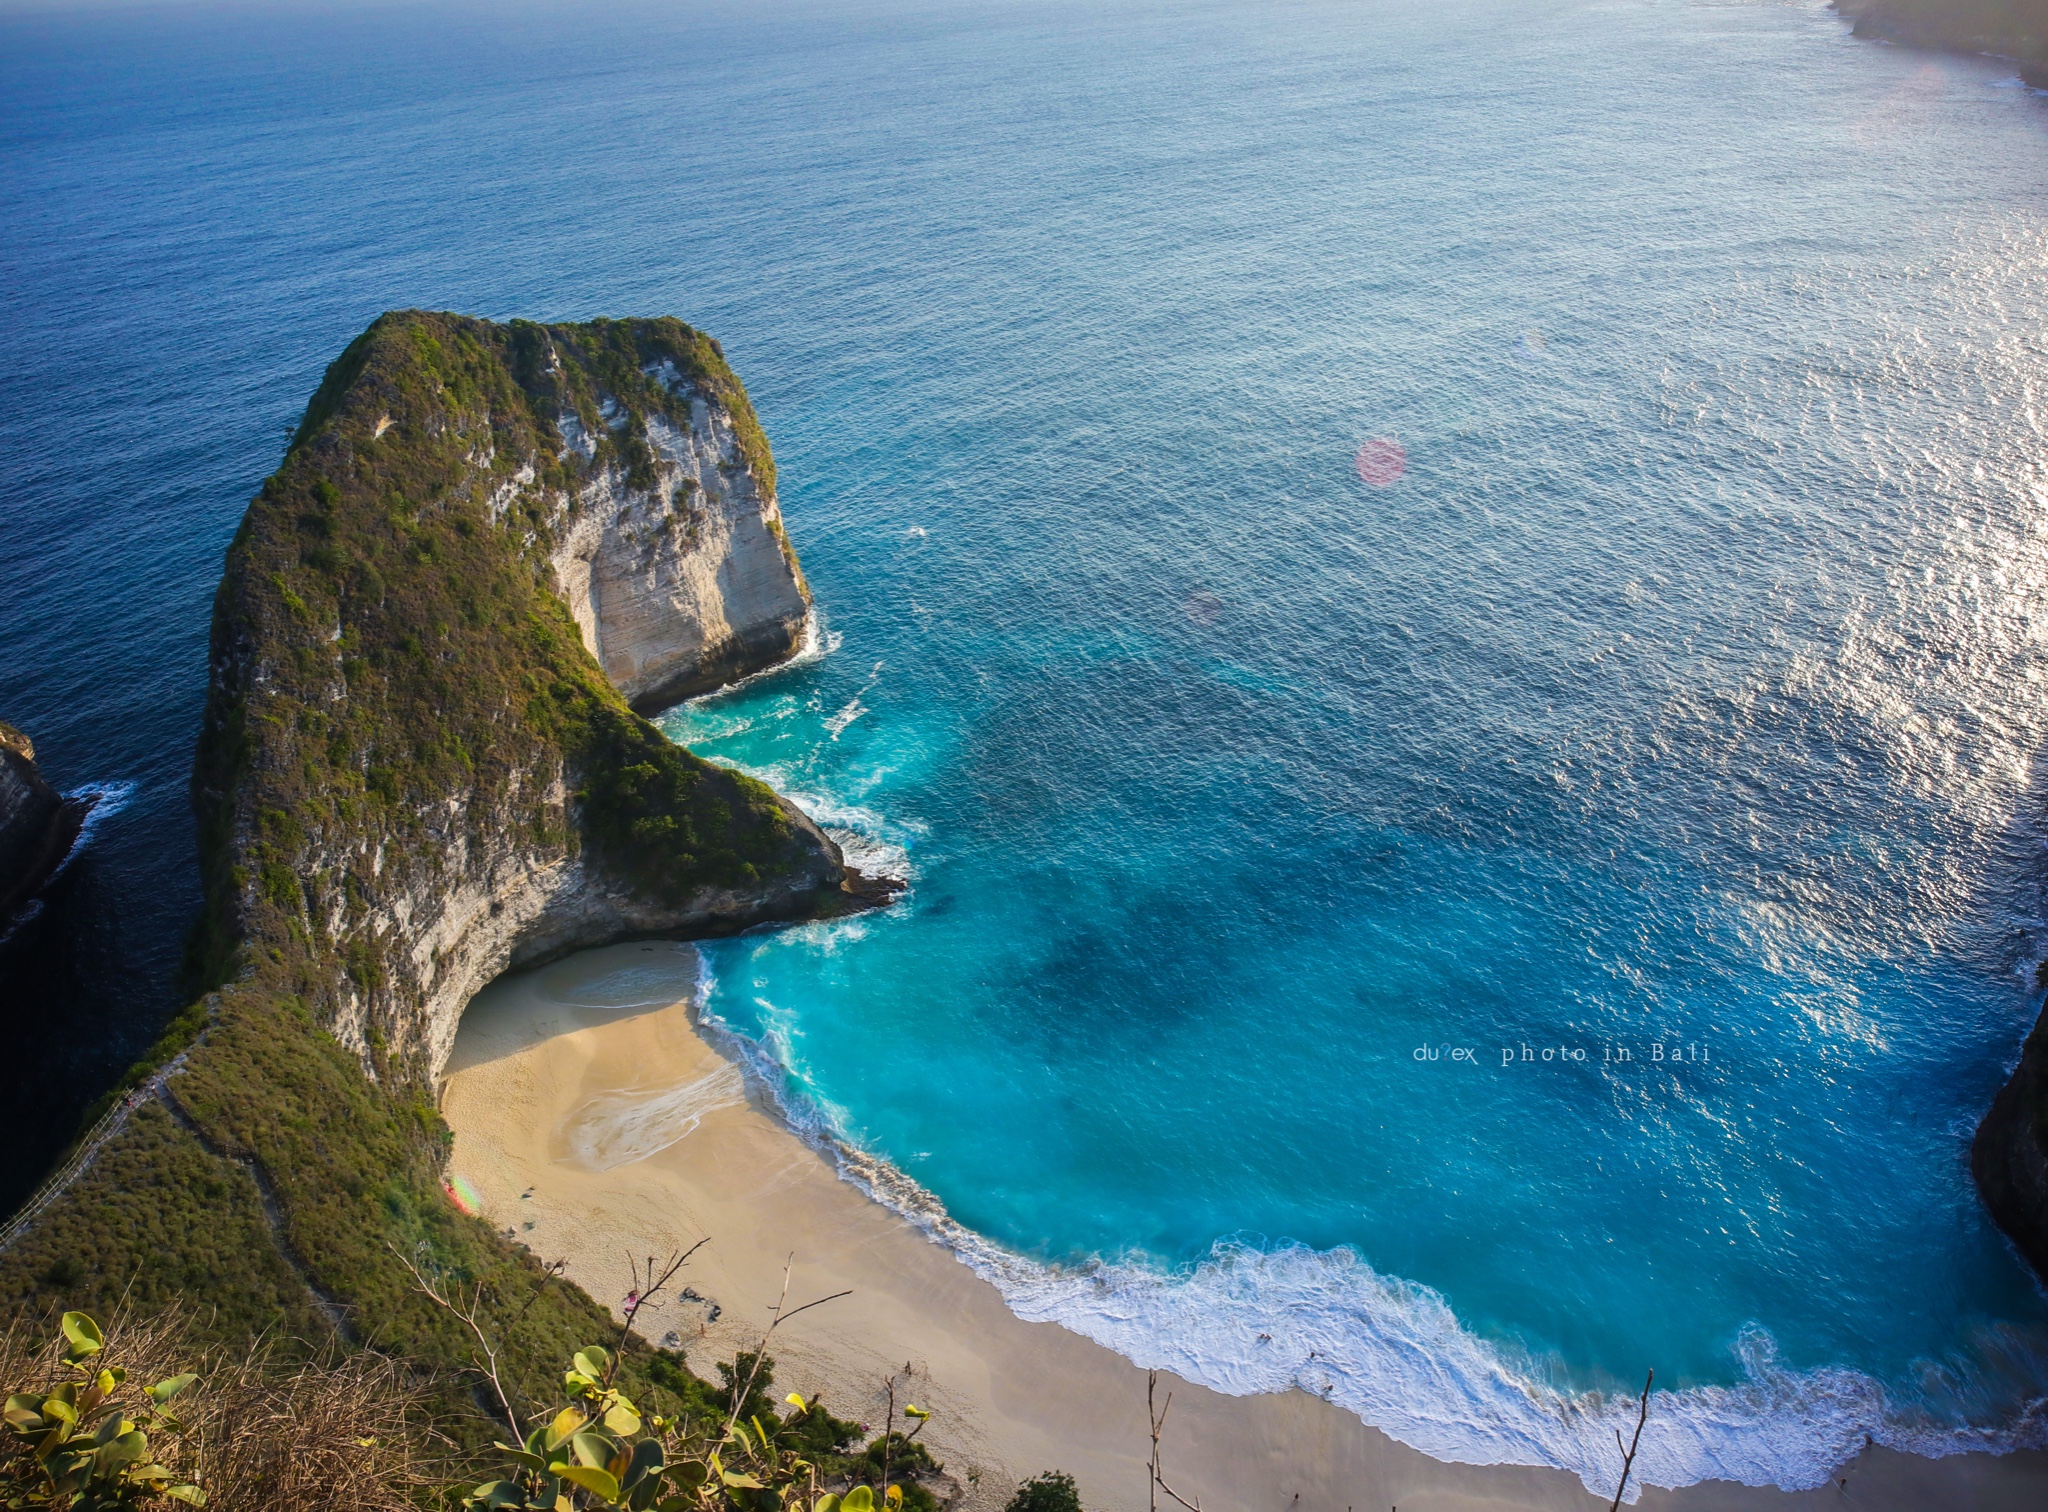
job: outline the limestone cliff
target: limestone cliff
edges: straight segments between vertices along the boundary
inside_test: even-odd
[[[1971,1151],[1972,1172],[1991,1215],[2042,1277],[2048,1282],[2048,1008],[2025,1043],[2019,1065],[1995,1099],[1976,1134]]]
[[[607,675],[637,710],[649,711],[724,684],[791,656],[800,643],[810,606],[808,591],[785,539],[772,484],[750,464],[733,417],[716,396],[666,362],[652,375],[680,402],[669,412],[642,416],[648,459],[644,484],[622,465],[591,466],[551,555],[561,590],[588,646]],[[556,423],[571,449],[593,464],[599,440],[573,411],[563,411]],[[610,402],[599,411],[607,428],[633,424],[631,413]]]
[[[695,937],[840,912],[886,899],[803,814],[759,782],[695,758],[632,711],[771,663],[797,645],[808,599],[775,506],[773,458],[744,392],[715,342],[673,319],[501,325],[442,313],[382,316],[330,367],[278,469],[251,504],[229,551],[214,611],[209,694],[192,784],[208,904],[193,967],[211,985],[131,1078],[138,1090],[75,1183],[0,1240],[0,1306],[153,1306],[201,1292],[209,1328],[369,1336],[447,1384],[450,1412],[470,1412],[467,1334],[418,1296],[406,1263],[480,1287],[514,1371],[540,1399],[557,1386],[560,1359],[604,1330],[602,1311],[444,1198],[447,1131],[434,1112],[434,1083],[468,998],[499,971],[587,945],[642,936]]]
[[[40,776],[30,739],[10,726],[0,722],[0,923],[42,883],[63,857],[79,827],[80,806],[70,805]]]

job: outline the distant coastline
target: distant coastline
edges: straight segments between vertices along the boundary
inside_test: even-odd
[[[1832,9],[1852,23],[1854,35],[1916,46],[2000,57],[2020,64],[2022,77],[2030,86],[2048,87],[2048,4],[2041,0],[1832,0]]]

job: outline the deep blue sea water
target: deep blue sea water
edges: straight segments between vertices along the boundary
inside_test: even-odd
[[[1965,1169],[1969,1136],[2038,1007],[2048,788],[2048,106],[2000,65],[1859,43],[1814,2],[1363,0],[1359,4],[70,10],[0,16],[0,713],[31,732],[60,784],[133,784],[30,924],[0,948],[5,1011],[34,1045],[0,1067],[20,1190],[176,1004],[175,961],[197,901],[185,793],[219,553],[327,361],[382,308],[413,305],[542,318],[671,312],[719,334],[778,450],[786,515],[821,605],[824,655],[670,715],[674,736],[779,782],[914,889],[889,914],[707,947],[707,1007],[781,1066],[792,1108],[862,1151],[871,1182],[945,1234],[1024,1311],[1231,1390],[1306,1385],[1433,1454],[1611,1472],[1611,1397],[1658,1371],[1649,1479],[1813,1483],[1865,1438],[1928,1451],[2042,1440],[2048,1304],[1984,1216]]]

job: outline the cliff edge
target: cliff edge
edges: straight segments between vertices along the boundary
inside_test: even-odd
[[[2048,1283],[2048,1007],[2024,1044],[2020,1062],[1997,1096],[1976,1133],[1971,1150],[1972,1173],[1991,1215],[2044,1281]]]
[[[26,900],[62,861],[78,831],[85,806],[67,802],[39,773],[31,740],[13,727],[0,721],[0,924]]]
[[[469,996],[506,968],[633,935],[702,936],[832,910],[849,897],[838,847],[769,788],[677,749],[632,711],[717,685],[786,658],[798,645],[810,603],[775,507],[772,458],[744,392],[712,340],[671,319],[540,327],[407,312],[383,317],[331,367],[279,472],[264,485],[230,551],[216,605],[209,700],[196,771],[216,975],[237,975],[253,942],[291,942],[296,996],[378,1076],[438,1074]]]
[[[605,1311],[447,1199],[442,1183],[450,1135],[435,1110],[435,1083],[470,995],[501,971],[588,946],[637,937],[694,938],[846,911],[887,899],[803,813],[762,784],[679,749],[635,712],[770,665],[798,646],[810,601],[778,514],[769,444],[717,343],[673,319],[542,325],[409,311],[382,316],[335,361],[229,547],[214,611],[208,698],[193,780],[207,904],[191,967],[208,990],[175,1022],[89,1140],[85,1171],[0,1234],[0,1305],[149,1309],[198,1296],[214,1332],[374,1342],[444,1385],[447,1412],[475,1417],[467,1330],[421,1298],[412,1271],[479,1291],[524,1393],[547,1400],[560,1358],[608,1328]]]

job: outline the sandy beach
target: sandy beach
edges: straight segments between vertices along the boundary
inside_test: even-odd
[[[686,946],[621,945],[499,981],[477,997],[464,1019],[444,1088],[443,1109],[457,1136],[451,1169],[464,1200],[614,1308],[630,1286],[629,1257],[664,1254],[709,1236],[681,1278],[702,1300],[671,1298],[642,1321],[652,1340],[680,1345],[700,1373],[758,1338],[792,1255],[791,1304],[849,1289],[852,1295],[806,1313],[776,1335],[777,1390],[820,1394],[837,1413],[880,1424],[885,1379],[936,1414],[926,1435],[976,1512],[1000,1506],[1018,1480],[1052,1467],[1073,1473],[1090,1512],[1134,1512],[1147,1506],[1146,1372],[1057,1324],[1023,1322],[1008,1311],[997,1291],[899,1217],[838,1178],[829,1159],[753,1100],[738,1066],[696,1029],[688,1000],[695,956]],[[1440,1464],[1304,1392],[1236,1399],[1163,1375],[1174,1401],[1163,1442],[1169,1480],[1206,1508],[1285,1512],[1605,1507],[1564,1471]],[[1642,1494],[1649,1508],[2035,1509],[2048,1504],[2048,1455],[2023,1454],[1927,1460],[1874,1449],[1839,1472],[1846,1483],[1799,1495],[1719,1483]]]

